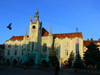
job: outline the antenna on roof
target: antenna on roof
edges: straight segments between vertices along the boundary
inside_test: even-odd
[[[78,28],[76,26],[76,32],[78,32]]]
[[[93,36],[92,34],[92,38],[93,40]]]

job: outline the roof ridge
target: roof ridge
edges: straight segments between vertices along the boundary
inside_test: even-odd
[[[58,34],[74,34],[72,33],[55,33]],[[78,32],[78,33],[82,33],[83,32]],[[74,33],[75,33],[75,32],[74,31]],[[77,33],[76,33],[76,34],[77,34]]]

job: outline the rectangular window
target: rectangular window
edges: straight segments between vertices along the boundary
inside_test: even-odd
[[[45,42],[43,45],[43,52],[47,52],[47,44]]]
[[[8,55],[10,55],[10,51],[8,51]]]
[[[65,56],[68,56],[68,50],[65,50]]]
[[[19,46],[15,44],[15,48],[17,48]]]
[[[11,48],[11,45],[8,45],[8,48]]]
[[[17,51],[15,51],[15,55],[17,55]]]
[[[23,56],[23,52],[22,50],[22,54]]]

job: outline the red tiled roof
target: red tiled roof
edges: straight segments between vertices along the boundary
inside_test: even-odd
[[[49,33],[45,28],[42,28],[42,36],[47,36]]]
[[[88,46],[90,44],[91,40],[90,41],[88,40],[84,40],[86,41],[82,41],[84,42],[84,46]],[[95,44],[100,43],[100,40],[96,41],[94,41]]]
[[[9,39],[10,40],[23,40],[23,37],[25,36],[14,36]]]
[[[4,42],[3,44],[0,44],[0,46],[5,46]]]
[[[53,34],[53,37],[55,38],[59,37],[57,38],[67,38],[65,37],[71,38],[78,37],[82,37],[82,32],[78,33],[70,33],[58,34]],[[14,36],[9,39],[10,40],[23,40],[23,37],[25,36]],[[49,32],[44,28],[42,28],[42,36],[48,36]],[[29,37],[28,35],[27,37]]]
[[[55,38],[59,37],[57,38],[67,38],[65,37],[71,38],[78,37],[82,37],[82,32],[78,33],[70,33],[58,34],[53,34],[53,37]]]

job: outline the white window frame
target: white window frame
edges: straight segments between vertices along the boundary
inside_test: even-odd
[[[65,50],[65,56],[68,56],[68,50]]]
[[[17,50],[16,52],[15,50],[14,55],[18,55],[17,54]],[[16,54],[15,54],[15,53],[16,53]]]
[[[47,44],[45,43],[43,43],[43,52],[47,52]]]

